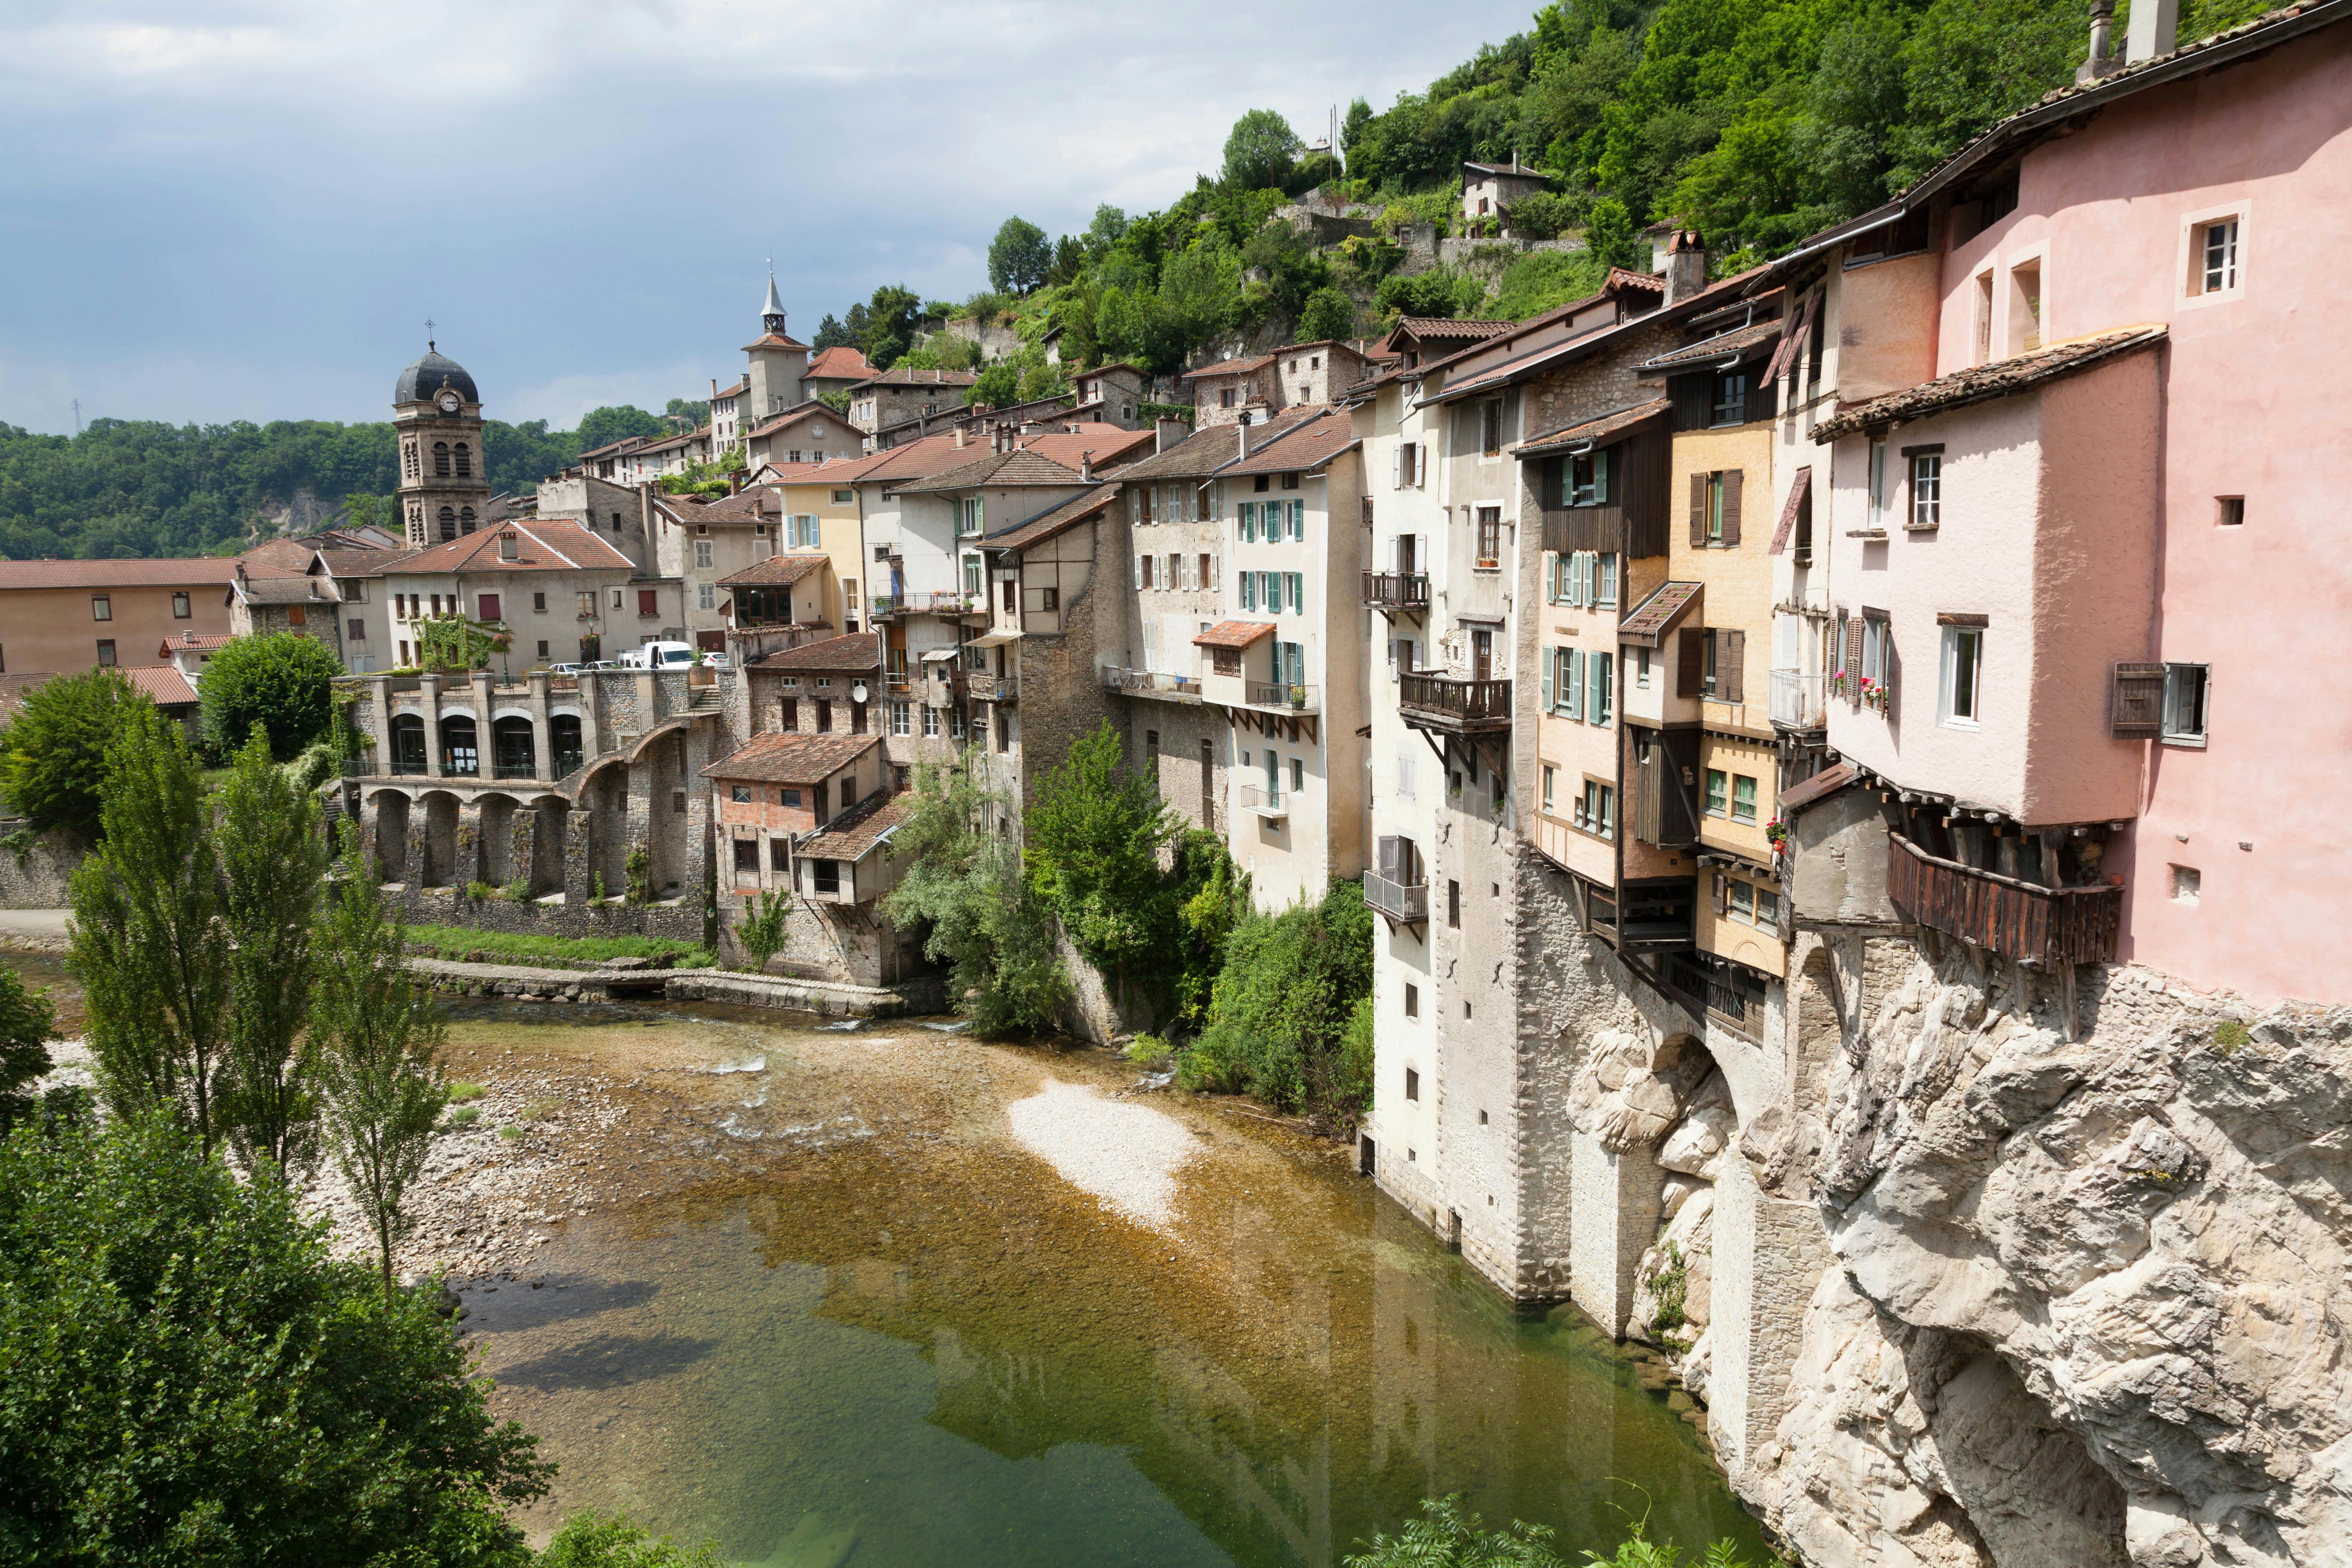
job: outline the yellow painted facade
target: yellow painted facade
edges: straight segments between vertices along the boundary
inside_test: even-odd
[[[837,630],[855,618],[862,630],[867,626],[866,586],[861,558],[863,551],[861,512],[855,487],[845,480],[810,480],[782,483],[779,488],[787,517],[815,516],[819,521],[820,547],[829,559],[831,569],[826,575],[824,617]],[[807,546],[785,544],[785,551],[805,550]],[[845,472],[856,465],[843,464]]]
[[[1780,896],[1778,882],[1770,877],[1712,867],[1701,873],[1695,936],[1698,948],[1777,978],[1786,978],[1786,952],[1778,931],[1775,901]],[[1724,907],[1718,914],[1718,883]]]

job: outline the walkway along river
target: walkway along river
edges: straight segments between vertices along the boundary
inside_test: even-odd
[[[931,1020],[846,1027],[706,1005],[573,1005],[457,1001],[452,1006],[451,1076],[485,1085],[484,1115],[434,1162],[425,1246],[457,1279],[499,1414],[521,1419],[562,1468],[552,1495],[524,1521],[541,1537],[576,1507],[622,1508],[656,1530],[718,1540],[724,1559],[780,1564],[1333,1563],[1431,1494],[1459,1490],[1493,1521],[1517,1517],[1556,1526],[1567,1554],[1615,1545],[1636,1483],[1654,1500],[1653,1529],[1693,1546],[1720,1535],[1759,1542],[1675,1395],[1643,1387],[1647,1368],[1569,1309],[1525,1321],[1350,1168],[1346,1151],[1273,1125],[1243,1104],[1135,1091],[1136,1073],[1106,1055],[982,1045]],[[54,962],[16,956],[36,980],[55,981]]]

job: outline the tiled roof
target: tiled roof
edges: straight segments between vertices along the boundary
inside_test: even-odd
[[[1119,471],[1123,481],[1165,478],[1205,478],[1222,470],[1240,458],[1241,433],[1245,431],[1253,452],[1309,419],[1318,417],[1328,410],[1320,405],[1283,410],[1263,424],[1212,426],[1197,430],[1172,447],[1143,458]]]
[[[1438,340],[1480,341],[1515,328],[1518,323],[1507,320],[1482,320],[1402,316],[1391,333],[1404,332],[1423,342]]]
[[[1596,327],[1562,342],[1526,350],[1458,383],[1450,382],[1424,402],[1440,402],[1513,383],[1524,375],[1564,359],[1576,357],[1616,340],[1619,332],[1664,325],[1670,321],[1697,314],[1732,298],[1764,268],[1760,267],[1725,279],[1674,305]],[[1525,330],[1565,319],[1600,301],[1607,292],[1560,307],[1521,325]],[[1663,283],[1660,279],[1612,268],[1611,286]],[[1423,373],[1481,353],[1489,344],[1480,343],[1421,368]]]
[[[1780,814],[1785,816],[1836,792],[1859,776],[1857,767],[1850,762],[1841,762],[1799,784],[1778,793],[1777,802]]]
[[[719,388],[714,395],[714,400],[738,396],[744,393],[748,388],[748,380],[740,379],[728,386]]]
[[[905,367],[900,365],[875,374],[851,389],[859,392],[870,387],[908,385],[962,388],[974,384],[980,377],[973,372]]]
[[[1132,431],[1091,425],[1078,432],[1050,430],[1039,435],[1015,437],[1021,448],[1071,468],[1076,468],[1083,454],[1089,454],[1097,470],[1129,460],[1133,454],[1150,451],[1156,438],[1153,430]]]
[[[1180,379],[1190,380],[1198,377],[1237,375],[1253,372],[1273,364],[1278,356],[1275,354],[1265,354],[1254,357],[1220,362],[1183,373]]]
[[[1194,646],[1214,648],[1245,648],[1276,630],[1276,624],[1267,622],[1226,621],[1220,623],[1192,639]]]
[[[879,736],[772,731],[758,735],[727,757],[705,766],[701,775],[714,780],[798,784],[824,783],[883,743]]]
[[[717,585],[722,587],[758,585],[788,585],[801,582],[827,564],[829,557],[822,553],[789,552],[771,556],[719,580]]]
[[[1716,362],[1735,355],[1742,355],[1777,342],[1784,324],[1777,319],[1729,331],[1645,361],[1636,367],[1639,372],[1654,374]]]
[[[887,461],[892,454],[883,452],[871,455],[847,458],[828,458],[824,463],[767,463],[758,471],[769,477],[759,483],[783,486],[807,484],[845,484],[863,478]]]
[[[332,575],[339,578],[371,577],[380,576],[387,570],[396,568],[416,553],[407,550],[380,550],[352,548],[332,548],[317,551],[316,561]]]
[[[1317,416],[1261,444],[1253,442],[1249,454],[1221,471],[1239,475],[1308,470],[1328,462],[1357,443],[1350,421],[1327,407]]]
[[[835,816],[796,847],[795,856],[833,860],[856,860],[861,858],[908,818],[916,800],[912,794],[877,791],[845,813]]]
[[[629,436],[600,447],[583,451],[575,461],[582,462],[634,450],[652,438],[645,436]]]
[[[743,347],[743,352],[764,349],[805,350],[808,345],[792,338],[788,334],[768,333]]]
[[[2109,359],[2162,342],[2168,331],[2161,324],[2126,328],[2051,346],[2014,357],[1968,368],[1840,410],[1814,428],[1814,441],[1827,442],[1875,426],[1917,419],[2022,391],[2086,370]]]
[[[1549,454],[1571,445],[1586,442],[1604,444],[1654,419],[1663,418],[1671,412],[1671,399],[1660,398],[1609,413],[1573,426],[1528,438],[1513,449],[1522,458]]]
[[[748,435],[751,438],[765,437],[813,417],[823,417],[842,427],[845,438],[855,440],[858,438],[856,432],[845,416],[820,401],[812,400],[778,415],[754,427]]]
[[[989,453],[978,460],[924,480],[900,487],[907,493],[940,492],[989,487],[1063,486],[1084,483],[1078,472],[1024,447],[1007,453]]]
[[[306,577],[268,576],[242,580],[231,584],[237,595],[249,604],[281,605],[341,602],[324,582]]]
[[[1462,168],[1487,174],[1548,179],[1552,177],[1545,172],[1518,163],[1515,155],[1511,163],[1502,165],[1465,161]]]
[[[1033,518],[987,536],[982,541],[984,547],[997,549],[1019,549],[1045,540],[1098,510],[1124,491],[1120,484],[1102,485]]]
[[[307,575],[316,558],[319,547],[303,540],[281,537],[265,541],[239,553],[235,559],[235,564],[252,578]]]
[[[120,671],[134,688],[149,696],[159,706],[190,705],[198,701],[198,695],[179,669],[170,665],[124,668]]]
[[[748,523],[761,521],[781,515],[782,510],[782,500],[770,486],[749,486],[736,494],[714,498],[699,504],[672,507],[674,514],[688,521],[701,524],[716,522]],[[656,500],[684,501],[685,498],[656,498]]]
[[[200,634],[190,631],[184,631],[176,636],[166,637],[159,653],[158,658],[168,658],[174,649],[193,649],[202,651],[215,651],[233,639],[226,634]]]
[[[838,345],[818,351],[809,361],[803,379],[816,379],[861,381],[878,374],[858,347]]]
[[[870,631],[844,635],[781,650],[751,662],[749,668],[772,672],[855,673],[879,668],[880,661],[878,635]]]
[[[104,559],[37,561],[0,561],[0,589],[55,589],[159,586],[221,585],[235,576],[236,562],[232,558]]]
[[[1620,640],[1656,647],[1666,631],[1700,601],[1704,586],[1702,583],[1669,581],[1662,584],[1630,612],[1620,624]]]
[[[631,560],[599,536],[572,521],[546,519],[507,522],[420,551],[397,569],[406,574],[431,574],[491,572],[533,572],[580,569],[635,570]],[[507,533],[517,535],[518,552],[512,560],[501,558],[499,542]]]

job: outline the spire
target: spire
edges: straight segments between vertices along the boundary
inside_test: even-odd
[[[766,298],[761,315],[763,326],[768,333],[778,336],[785,335],[786,316],[774,279],[771,261]]]

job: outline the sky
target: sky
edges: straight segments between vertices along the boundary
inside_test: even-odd
[[[96,416],[192,422],[388,418],[394,377],[425,348],[425,325],[478,381],[490,417],[569,426],[589,407],[699,396],[740,371],[772,259],[795,337],[888,281],[957,301],[985,286],[985,249],[999,223],[1016,213],[1054,234],[1082,231],[1099,201],[1136,213],[1165,206],[1220,163],[1226,131],[1246,109],[1275,108],[1311,142],[1356,95],[1381,107],[1528,25],[1533,0],[1220,5],[1001,0],[752,5],[717,0],[0,0],[0,422],[56,433]]]

